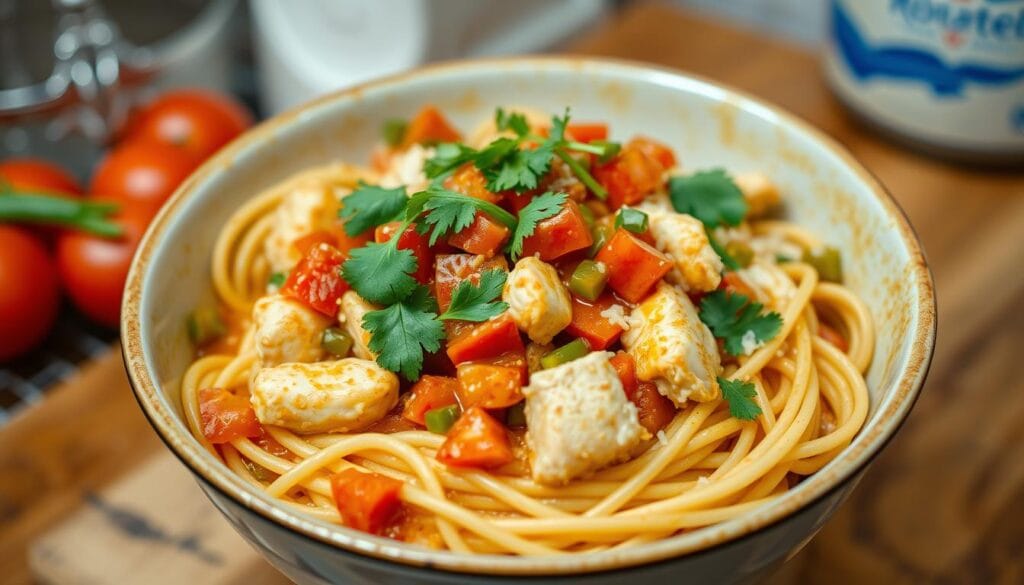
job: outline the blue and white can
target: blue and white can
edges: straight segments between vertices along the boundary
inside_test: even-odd
[[[830,42],[826,56],[826,70],[833,89],[845,103],[868,119],[931,150],[976,160],[1024,164],[1024,0],[832,0]]]

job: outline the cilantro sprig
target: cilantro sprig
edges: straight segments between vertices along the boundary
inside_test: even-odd
[[[534,232],[538,223],[559,213],[563,207],[568,197],[566,193],[546,192],[534,198],[520,211],[518,221],[508,246],[508,251],[513,261],[518,260],[522,253],[524,240]]]
[[[763,304],[752,302],[743,294],[733,294],[723,290],[716,290],[704,296],[700,304],[700,318],[709,328],[716,337],[724,340],[726,352],[734,356],[745,355],[743,339],[750,331],[758,343],[770,340],[782,329],[782,317],[776,312],[762,313]]]
[[[510,228],[515,229],[518,221],[515,215],[490,202],[465,195],[461,193],[449,190],[435,184],[416,194],[408,200],[405,212],[406,220],[415,221],[422,215],[420,226],[420,233],[431,232],[429,245],[434,245],[439,238],[450,233],[458,233],[472,224],[477,211],[482,211]]]
[[[709,229],[723,225],[736,226],[742,221],[747,212],[747,204],[740,190],[726,172],[722,168],[705,171],[700,171],[688,176],[677,176],[670,179],[668,185],[671,202],[677,212],[691,215],[701,221]]]
[[[756,419],[763,411],[755,400],[756,389],[752,383],[735,380],[728,380],[719,376],[718,381],[721,388],[723,397],[727,402],[731,416],[738,419],[748,421]]]
[[[400,217],[407,204],[408,197],[404,187],[389,189],[374,185],[369,185],[360,180],[357,188],[343,199],[339,215],[343,219],[345,232],[350,236],[356,236],[371,228],[394,220]]]

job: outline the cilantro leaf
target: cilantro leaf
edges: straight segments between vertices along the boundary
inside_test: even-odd
[[[518,136],[522,137],[530,133],[529,125],[525,117],[522,113],[514,112],[506,112],[503,108],[499,107],[495,113],[495,122],[496,126],[499,131],[511,130]]]
[[[428,289],[421,285],[414,288],[406,299],[379,310],[369,312],[363,317],[362,327],[372,335],[367,347],[377,355],[377,362],[386,369],[400,373],[408,380],[414,380],[418,378],[422,368],[424,352],[433,352],[439,350],[444,336],[444,329],[435,312],[436,306]]]
[[[517,147],[510,150],[508,154],[499,160],[499,164],[494,164],[481,169],[488,181],[487,188],[493,192],[512,190],[520,192],[536,188],[540,177],[546,173],[550,166],[552,151],[543,147],[532,150],[523,150]]]
[[[763,305],[749,300],[745,295],[731,293],[721,290],[716,290],[704,296],[700,305],[700,318],[711,330],[716,337],[724,339],[726,352],[735,356],[745,355],[743,339],[750,331],[758,343],[772,339],[782,328],[782,318],[777,312],[761,313]]]
[[[471,280],[467,279],[460,282],[453,291],[449,307],[439,318],[443,320],[460,320],[480,322],[500,314],[508,309],[507,303],[494,300],[500,297],[506,278],[506,271],[494,269],[483,272],[480,276],[478,284],[474,284]]]
[[[423,169],[425,176],[430,179],[434,179],[454,170],[471,161],[477,156],[477,151],[465,145],[456,143],[443,143],[436,146],[434,156],[425,160]]]
[[[478,169],[485,172],[492,171],[515,151],[518,149],[519,140],[506,137],[499,137],[475,154],[473,160]]]
[[[533,234],[538,223],[543,220],[552,217],[561,211],[568,197],[566,193],[545,192],[531,200],[519,213],[518,223],[515,227],[508,249],[513,261],[518,260],[523,250],[523,243],[526,238]]]
[[[700,171],[688,176],[672,177],[669,181],[669,192],[673,206],[677,212],[689,214],[703,222],[707,228],[713,228],[723,224],[734,226],[742,221],[747,211],[747,204],[740,190],[726,172],[720,169]]]
[[[349,259],[342,265],[342,276],[358,294],[368,301],[378,304],[387,304],[396,302],[408,296],[418,284],[411,274],[417,270],[417,259],[411,250],[397,248],[398,237],[392,237],[388,242],[382,243],[371,242],[365,246],[351,250]]]
[[[718,381],[721,388],[723,397],[728,403],[730,414],[735,418],[748,421],[753,420],[763,412],[755,399],[756,391],[753,383],[727,379],[719,377]]]
[[[344,226],[345,232],[350,236],[356,236],[369,229],[393,220],[400,215],[408,202],[405,186],[392,189],[388,189],[360,181],[356,190],[344,197],[342,202],[343,206],[339,212],[340,217],[345,219]]]
[[[450,233],[457,233],[467,228],[473,223],[477,211],[482,211],[510,228],[515,228],[516,218],[511,213],[492,203],[449,190],[437,185],[432,185],[425,190],[415,194],[409,201],[406,211],[406,221],[418,221],[420,233],[425,234],[430,231],[430,245],[434,245],[439,238]]]

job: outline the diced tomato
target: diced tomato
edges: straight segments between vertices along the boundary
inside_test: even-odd
[[[480,274],[488,270],[502,270],[507,272],[509,268],[504,256],[499,255],[485,260],[477,255],[469,254],[440,254],[436,257],[435,280],[435,293],[439,307],[442,312],[449,307],[452,293],[457,285],[464,280],[468,279],[474,283],[478,283]]]
[[[598,351],[605,349],[614,343],[623,332],[622,327],[613,323],[600,314],[616,303],[613,294],[606,292],[595,301],[591,302],[580,299],[573,294],[572,299],[572,319],[566,330],[570,335],[586,339],[592,350]]]
[[[638,380],[636,376],[636,367],[634,358],[623,351],[619,351],[609,360],[611,364],[615,369],[622,384],[627,397],[631,397],[636,393],[638,385]]]
[[[514,214],[518,215],[520,211],[534,199],[538,193],[532,192],[517,193],[513,191],[508,191],[503,193],[503,206]]]
[[[520,385],[526,385],[529,375],[528,364],[525,351],[509,351],[496,357],[478,361],[473,363],[490,364],[515,369],[519,374]]]
[[[477,363],[465,363],[458,366],[458,387],[457,394],[459,402],[464,410],[477,406],[487,409],[504,408],[520,402],[523,398],[521,387],[521,375],[518,369],[506,366]]]
[[[671,269],[672,263],[664,254],[642,241],[626,230],[619,228],[610,240],[598,253],[594,259],[605,264],[608,270],[608,286],[627,302],[636,303],[642,300],[650,291]]]
[[[346,526],[369,533],[380,535],[394,522],[401,509],[400,493],[403,483],[398,480],[374,473],[365,473],[349,468],[331,476],[332,494],[337,508]]]
[[[482,172],[472,164],[467,164],[457,170],[448,178],[444,181],[444,185],[447,189],[459,192],[465,195],[497,204],[501,200],[502,196],[487,189],[487,181]]]
[[[297,239],[293,241],[292,245],[301,255],[305,256],[311,248],[320,244],[326,244],[333,247],[336,247],[337,240],[334,233],[326,230],[318,230]]]
[[[420,425],[425,425],[424,416],[427,411],[457,403],[456,394],[459,387],[459,381],[454,378],[443,376],[423,375],[411,388],[409,397],[406,401],[402,413],[403,418]]]
[[[734,271],[724,273],[719,288],[733,294],[741,294],[752,300],[756,300],[756,295],[754,291],[742,278],[739,274]]]
[[[566,135],[572,139],[581,142],[588,143],[597,140],[607,140],[609,132],[607,124],[601,123],[569,123],[566,128]],[[548,137],[551,128],[546,126],[539,129],[539,135],[543,137]]]
[[[465,411],[448,432],[447,439],[436,454],[438,461],[450,466],[457,467],[492,468],[509,463],[514,457],[506,431],[503,425],[492,417],[481,407],[472,407]]]
[[[676,415],[676,409],[671,400],[660,394],[655,383],[643,381],[639,383],[634,394],[628,397],[636,405],[640,424],[651,434],[655,434],[669,424]]]
[[[849,345],[847,340],[834,328],[823,322],[819,321],[817,335],[832,344],[845,354],[849,351]]]
[[[300,301],[317,311],[332,318],[337,315],[339,299],[350,288],[342,278],[340,269],[346,258],[340,251],[330,245],[321,243],[311,248],[290,273],[281,289],[281,293]]]
[[[262,432],[262,428],[249,401],[220,388],[204,388],[199,391],[199,406],[203,434],[210,443],[217,444],[228,443],[236,439],[247,437],[254,438],[260,436]]]
[[[491,257],[498,253],[510,234],[509,228],[493,219],[483,212],[477,212],[473,223],[467,228],[450,236],[447,240],[449,244],[470,253]]]
[[[538,254],[541,260],[550,261],[571,252],[590,247],[593,242],[593,237],[575,201],[567,200],[562,210],[557,214],[538,223],[533,234],[525,239],[523,243],[523,257]]]
[[[461,134],[455,130],[439,110],[434,105],[426,105],[410,120],[403,137],[400,147],[405,148],[414,144],[428,144],[442,142],[457,142],[461,140]]]
[[[453,363],[460,364],[469,361],[478,361],[496,357],[508,352],[524,352],[525,348],[516,325],[508,313],[504,313],[500,316],[491,320],[481,323],[449,342],[447,352]]]
[[[416,225],[412,223],[400,237],[397,248],[411,250],[417,261],[417,270],[413,275],[420,283],[427,284],[433,275],[434,253],[429,244],[429,238],[425,235],[419,234],[416,230]],[[391,222],[377,227],[374,234],[375,241],[379,243],[387,242],[401,225],[399,222]]]
[[[652,140],[644,138],[636,138],[625,145],[617,156],[607,163],[596,165],[592,170],[593,177],[609,191],[608,202],[612,209],[617,209],[623,205],[630,205],[638,203],[645,197],[656,190],[662,185],[664,172],[675,165],[675,156],[669,148]]]
[[[284,457],[290,453],[290,451],[271,436],[261,424],[259,436],[255,440],[256,444],[269,453],[278,457]]]

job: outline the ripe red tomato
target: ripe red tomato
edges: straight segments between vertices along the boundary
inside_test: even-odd
[[[112,219],[123,228],[124,234],[119,238],[107,239],[76,231],[67,231],[61,234],[57,244],[57,263],[60,277],[69,296],[76,307],[95,322],[110,327],[117,327],[119,323],[121,299],[127,275],[133,255],[151,217],[150,210],[144,205],[119,202],[124,206]]]
[[[0,363],[9,360],[32,348],[44,339],[56,319],[59,306],[59,288],[56,267],[44,244],[25,230],[11,226],[0,225],[0,316]]]
[[[108,153],[98,166],[90,186],[90,192],[97,197],[132,204],[140,204],[149,209],[153,215],[195,167],[197,162],[190,154],[166,144],[147,142],[128,142],[117,147]]]
[[[185,89],[167,92],[143,108],[137,115],[136,119],[126,132],[126,138],[133,140],[137,139],[168,144],[186,150],[198,160],[204,160],[244,131],[252,124],[252,116],[244,106],[231,97],[199,89]]]
[[[16,190],[33,192],[52,193],[70,196],[81,195],[82,190],[77,180],[65,170],[44,160],[32,158],[11,158],[0,162],[0,178],[8,183]]]

